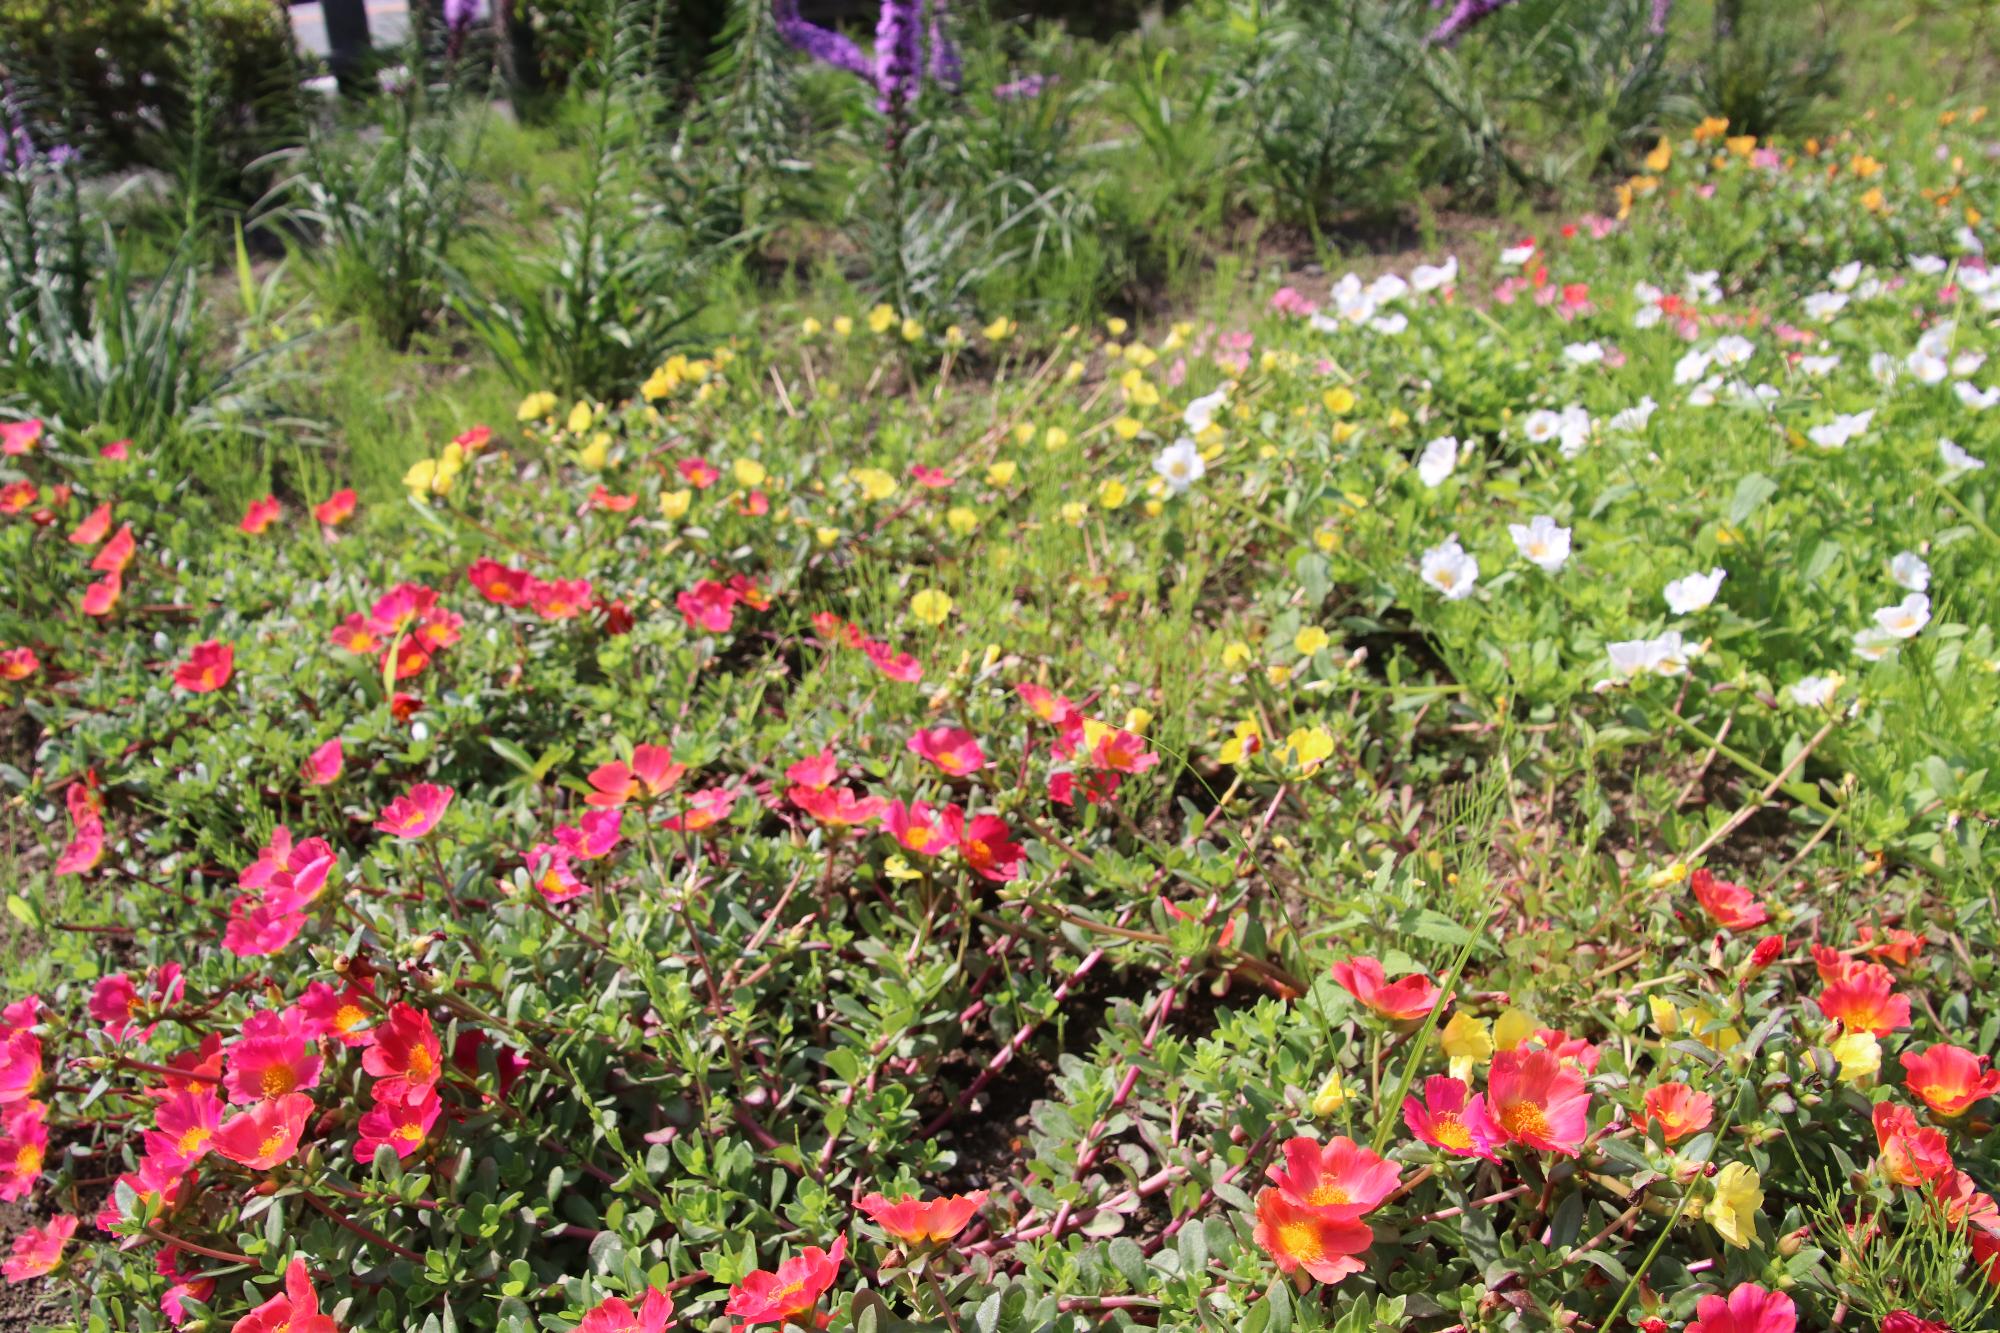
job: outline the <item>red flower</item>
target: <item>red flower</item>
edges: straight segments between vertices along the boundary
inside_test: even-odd
[[[1906,929],[1885,927],[1881,939],[1877,939],[1875,930],[1870,925],[1864,924],[1859,927],[1857,934],[1859,942],[1871,956],[1884,959],[1898,967],[1908,967],[1922,952],[1927,942],[1924,937]]]
[[[356,1160],[363,1163],[372,1162],[378,1148],[384,1144],[390,1145],[398,1158],[407,1158],[420,1148],[434,1126],[442,1109],[442,1103],[433,1087],[426,1087],[412,1100],[381,1100],[378,1092],[388,1084],[377,1084],[378,1100],[359,1120],[353,1152]]]
[[[638,495],[620,495],[609,492],[602,484],[596,486],[589,498],[590,506],[599,510],[612,513],[624,513],[636,506]]]
[[[39,1182],[46,1157],[49,1136],[41,1103],[30,1102],[8,1113],[4,1121],[4,1132],[0,1134],[0,1201],[17,1202],[28,1195]]]
[[[623,1298],[610,1297],[585,1314],[573,1333],[663,1333],[673,1312],[673,1303],[667,1292],[650,1286],[637,1311]]]
[[[545,620],[559,620],[575,618],[591,605],[593,587],[587,579],[545,581],[530,579],[526,589],[526,599],[534,611]]]
[[[1943,1322],[1924,1319],[1907,1310],[1897,1310],[1886,1316],[1881,1326],[1881,1333],[1952,1333],[1951,1328]]]
[[[914,683],[920,680],[922,672],[921,665],[914,656],[906,652],[898,652],[885,643],[867,638],[861,645],[864,654],[879,672],[890,679],[905,683]]]
[[[404,840],[420,839],[434,829],[453,799],[455,792],[451,787],[427,783],[413,785],[406,794],[391,801],[373,827],[378,830]]]
[[[114,575],[121,574],[128,567],[136,549],[136,541],[131,526],[128,522],[122,525],[91,561],[90,567],[93,571]]]
[[[846,1252],[846,1237],[841,1235],[829,1251],[809,1246],[796,1256],[781,1263],[775,1272],[757,1269],[733,1286],[724,1313],[740,1318],[745,1325],[764,1323],[784,1324],[812,1311],[833,1283]]]
[[[213,1149],[222,1156],[254,1170],[267,1171],[291,1158],[297,1150],[306,1120],[315,1108],[312,1098],[304,1093],[290,1093],[273,1100],[259,1102],[249,1110],[221,1124],[213,1138]]]
[[[131,439],[121,439],[102,446],[99,451],[100,458],[110,461],[121,462],[128,460],[131,443]]]
[[[359,499],[355,490],[348,488],[336,491],[312,509],[315,519],[323,525],[337,526],[343,523],[355,513]]]
[[[508,567],[486,557],[474,562],[466,571],[466,578],[485,599],[493,604],[512,607],[525,604],[531,578],[526,572]]]
[[[18,421],[0,422],[0,455],[13,457],[22,456],[32,451],[44,435],[44,423],[39,419],[27,419]]]
[[[1073,725],[1081,720],[1081,715],[1071,701],[1036,684],[1021,682],[1015,685],[1015,691],[1036,717],[1067,732]]]
[[[1457,1156],[1475,1156],[1498,1162],[1495,1148],[1503,1142],[1502,1133],[1487,1114],[1483,1096],[1468,1097],[1468,1085],[1457,1079],[1437,1074],[1426,1079],[1422,1100],[1414,1096],[1406,1097],[1402,1107],[1403,1122],[1420,1141]]]
[[[185,983],[180,964],[168,963],[152,970],[147,976],[147,993],[143,1001],[135,983],[123,972],[110,974],[100,979],[94,988],[88,1007],[91,1015],[103,1024],[106,1034],[116,1041],[131,1033],[139,1041],[147,1040],[155,1026],[148,1025],[135,1033],[139,1018],[175,1004],[184,993]]]
[[[683,477],[696,489],[704,490],[714,485],[721,473],[714,465],[705,459],[696,457],[678,460],[677,468]]]
[[[1690,879],[1690,887],[1701,907],[1716,924],[1730,931],[1751,930],[1769,921],[1769,911],[1743,885],[1717,879],[1708,869],[1695,869]]]
[[[726,633],[733,627],[733,609],[740,596],[723,584],[712,580],[703,580],[676,596],[676,604],[689,629],[704,629],[712,633]]]
[[[383,646],[383,639],[375,625],[359,612],[349,614],[342,623],[334,628],[329,637],[332,646],[340,650],[358,655],[374,653]]]
[[[786,768],[785,776],[794,786],[820,790],[830,786],[838,775],[839,764],[831,748],[825,748],[817,754],[795,762]]]
[[[918,485],[927,489],[945,489],[954,485],[954,479],[947,473],[937,468],[921,464],[913,464],[910,470],[910,475]]]
[[[1019,876],[1024,850],[1011,840],[1009,828],[999,816],[989,814],[976,816],[968,821],[959,806],[952,804],[939,814],[946,833],[966,866],[981,877],[994,882],[1010,882]]]
[[[963,728],[938,727],[917,731],[906,743],[910,752],[930,762],[941,771],[953,777],[967,776],[984,768],[988,761],[974,735]]]
[[[586,778],[595,791],[585,799],[587,803],[602,808],[615,808],[641,795],[650,800],[662,795],[676,785],[685,772],[685,766],[673,763],[671,752],[667,747],[655,745],[635,746],[631,763],[615,761],[598,766]]]
[[[1874,1105],[1871,1118],[1878,1144],[1878,1160],[1884,1175],[1893,1182],[1911,1188],[1948,1177],[1954,1169],[1946,1137],[1941,1130],[1920,1127],[1909,1108],[1884,1102]]]
[[[350,1048],[369,1046],[375,1041],[372,1026],[377,1010],[373,1002],[373,982],[365,980],[350,983],[344,991],[337,991],[328,983],[315,981],[309,985],[295,1006],[303,1018],[306,1031],[314,1038],[331,1037]]]
[[[1904,1050],[1899,1058],[1906,1074],[1906,1087],[1936,1114],[1949,1118],[1961,1115],[1978,1101],[2000,1090],[2000,1071],[1987,1068],[1987,1057],[1951,1044],[1934,1044],[1921,1054]]]
[[[737,798],[737,790],[730,788],[710,788],[690,794],[684,810],[663,821],[662,826],[671,831],[699,832],[727,819]]]
[[[1734,1288],[1726,1298],[1719,1295],[1703,1295],[1696,1304],[1696,1320],[1688,1325],[1687,1333],[1795,1333],[1797,1325],[1796,1308],[1791,1298],[1783,1293],[1770,1291],[1754,1284],[1744,1283]]]
[[[984,1204],[988,1196],[987,1191],[979,1190],[971,1193],[924,1201],[918,1195],[906,1195],[893,1202],[878,1192],[866,1195],[859,1202],[859,1208],[892,1237],[909,1244],[949,1241],[961,1231]]]
[[[904,849],[929,857],[936,857],[950,850],[954,844],[934,810],[924,802],[916,801],[906,804],[899,800],[889,803],[884,814],[884,828]]]
[[[556,841],[571,858],[585,861],[603,858],[616,850],[622,840],[622,821],[618,810],[594,810],[581,816],[578,826],[561,825],[555,831]]]
[[[1786,942],[1782,935],[1769,935],[1759,940],[1752,952],[1749,963],[1753,969],[1760,972],[1773,964],[1784,951]]]
[[[109,531],[112,507],[108,502],[98,505],[68,536],[67,541],[71,544],[81,546],[95,546],[103,540]]]
[[[183,1171],[192,1167],[211,1151],[225,1105],[211,1090],[176,1092],[161,1102],[156,1113],[156,1129],[144,1133],[143,1140],[147,1156],[159,1160],[175,1171]]]
[[[232,1326],[231,1333],[338,1333],[338,1326],[330,1316],[323,1315],[304,1260],[295,1257],[286,1268],[284,1291],[258,1306]]]
[[[1487,1111],[1507,1140],[1536,1150],[1575,1156],[1588,1132],[1587,1114],[1589,1096],[1581,1073],[1548,1050],[1517,1050],[1496,1052],[1488,1078]]]
[[[344,765],[344,754],[343,743],[338,736],[313,750],[304,763],[303,773],[305,781],[311,786],[322,786],[332,783],[341,775]]]
[[[78,1227],[78,1218],[68,1215],[58,1215],[44,1227],[29,1228],[14,1240],[10,1256],[0,1268],[9,1284],[23,1283],[48,1274],[60,1265],[65,1248]]]
[[[244,1024],[241,1036],[226,1048],[226,1071],[221,1085],[232,1103],[247,1103],[274,1100],[318,1085],[324,1061],[306,1033],[303,1015],[292,1009],[281,1012],[262,1009],[253,1012]]]
[[[533,884],[547,902],[556,903],[565,902],[591,892],[590,886],[577,878],[570,865],[569,853],[559,845],[537,842],[523,859]]]
[[[238,528],[248,535],[262,535],[281,514],[281,506],[274,496],[267,495],[263,499],[251,502]]]
[[[217,691],[227,684],[233,673],[233,646],[210,639],[198,645],[191,651],[187,660],[175,668],[172,678],[179,687],[192,693],[205,693]]]
[[[385,1023],[380,1021],[374,1029],[375,1041],[363,1055],[363,1071],[386,1082],[377,1085],[373,1092],[378,1101],[419,1100],[431,1091],[442,1071],[442,1049],[429,1016],[405,1003],[394,1004]]]
[[[483,424],[475,424],[454,437],[454,442],[460,445],[463,450],[469,454],[477,452],[490,442],[493,434],[491,428]]]
[[[1847,1031],[1866,1032],[1881,1038],[1911,1024],[1911,1006],[1907,997],[1894,993],[1894,977],[1880,964],[1863,964],[1838,981],[1829,984],[1815,1001],[1825,1017],[1839,1021]]]
[[[1334,980],[1370,1010],[1392,1021],[1410,1021],[1427,1016],[1439,1001],[1439,989],[1422,973],[1413,973],[1389,984],[1380,961],[1364,954],[1336,964],[1331,969]]]
[[[799,786],[788,791],[788,799],[820,823],[832,826],[853,826],[871,823],[880,818],[888,805],[886,798],[858,796],[852,788],[842,787],[814,788]]]
[[[1266,1176],[1289,1203],[1319,1211],[1338,1220],[1355,1220],[1378,1205],[1397,1187],[1401,1170],[1393,1163],[1339,1135],[1324,1145],[1303,1136],[1289,1139],[1282,1146],[1283,1165],[1273,1164],[1266,1167]]]
[[[1257,1197],[1254,1241],[1269,1254],[1282,1273],[1289,1274],[1302,1270],[1318,1282],[1333,1284],[1366,1266],[1355,1256],[1365,1252],[1373,1240],[1372,1230],[1363,1222],[1292,1202],[1277,1188],[1264,1188]]]
[[[26,679],[40,669],[40,660],[32,649],[25,647],[0,650],[0,680],[16,682]]]

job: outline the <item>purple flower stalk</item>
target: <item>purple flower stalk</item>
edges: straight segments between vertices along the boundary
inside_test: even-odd
[[[1431,33],[1427,39],[1429,45],[1453,46],[1466,31],[1509,4],[1514,0],[1459,0],[1451,12]]]
[[[962,81],[963,63],[946,27],[946,0],[931,0],[926,16],[924,0],[881,0],[873,58],[845,35],[806,20],[799,11],[798,0],[772,0],[778,33],[786,42],[817,60],[867,80],[876,91],[879,111],[898,119],[916,99],[925,77],[956,92]]]
[[[918,0],[882,0],[877,27],[875,51],[875,84],[878,96],[878,109],[884,114],[896,119],[915,101],[920,88],[921,74],[920,53],[922,29]]]
[[[1023,77],[994,87],[991,93],[997,101],[1010,101],[1031,99],[1041,95],[1048,83],[1048,78],[1039,74],[1030,74]]]
[[[934,82],[954,92],[961,88],[963,70],[962,60],[946,29],[945,23],[947,0],[930,0],[927,31],[927,75]]]
[[[860,77],[873,80],[873,66],[854,41],[842,34],[804,19],[799,11],[797,0],[773,0],[778,34],[789,44],[817,60]]]
[[[479,0],[443,0],[443,17],[447,28],[454,34],[461,34],[469,28],[478,16]]]
[[[1673,0],[1652,0],[1649,28],[1651,35],[1658,37],[1666,35]]]

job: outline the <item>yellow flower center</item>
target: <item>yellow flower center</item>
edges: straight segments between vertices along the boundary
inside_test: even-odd
[[[1317,1207],[1345,1205],[1352,1201],[1347,1191],[1334,1184],[1322,1182],[1306,1196],[1306,1202]]]
[[[1522,1101],[1508,1104],[1500,1112],[1500,1122],[1510,1136],[1517,1139],[1532,1138],[1546,1138],[1550,1128],[1549,1122],[1541,1107],[1531,1102]]]
[[[1302,1262],[1315,1263],[1321,1259],[1323,1252],[1318,1229],[1307,1222],[1295,1221],[1280,1225],[1278,1229],[1279,1244],[1283,1252]]]
[[[37,1145],[24,1145],[18,1150],[14,1174],[18,1177],[28,1177],[38,1175],[42,1168],[45,1154],[43,1148]]]
[[[1468,1149],[1472,1141],[1470,1131],[1456,1115],[1447,1113],[1433,1118],[1432,1129],[1433,1135],[1443,1145],[1452,1149]]]
[[[178,1151],[184,1156],[189,1156],[204,1148],[209,1141],[210,1131],[202,1126],[195,1126],[185,1130],[176,1143]]]
[[[426,1047],[418,1046],[411,1049],[408,1059],[408,1070],[412,1079],[420,1081],[429,1079],[435,1073],[435,1065],[431,1055]]]
[[[265,1068],[260,1075],[259,1085],[262,1095],[269,1100],[294,1091],[297,1084],[296,1072],[288,1064],[273,1064]]]
[[[366,1013],[359,1005],[350,1003],[339,1006],[333,1018],[333,1026],[336,1031],[343,1033],[350,1032],[366,1019]]]
[[[284,1144],[285,1136],[283,1130],[276,1130],[269,1135],[259,1144],[258,1158],[272,1158],[278,1156]]]
[[[398,1141],[413,1145],[420,1143],[423,1137],[423,1131],[419,1125],[412,1123],[408,1123],[397,1126],[392,1132],[392,1138]]]

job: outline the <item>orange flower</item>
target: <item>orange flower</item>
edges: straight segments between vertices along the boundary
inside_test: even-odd
[[[1703,910],[1719,926],[1730,931],[1751,930],[1769,921],[1769,911],[1744,886],[1718,878],[1706,868],[1694,870],[1690,878],[1690,888]]]
[[[1925,937],[1908,930],[1885,926],[1879,941],[1874,928],[1865,924],[1858,928],[1858,941],[1871,956],[1883,959],[1897,967],[1907,967],[1921,954],[1926,943]]]
[[[1362,1222],[1292,1202],[1278,1188],[1266,1188],[1258,1195],[1254,1240],[1269,1254],[1281,1272],[1289,1275],[1301,1270],[1319,1282],[1331,1284],[1363,1269],[1364,1264],[1354,1256],[1364,1253],[1372,1242],[1372,1229]]]
[[[1894,993],[1894,979],[1885,967],[1878,964],[1860,964],[1846,976],[1828,985],[1815,1001],[1825,1017],[1839,1021],[1847,1031],[1863,1031],[1880,1038],[1910,1025],[1911,1006],[1907,997]]]
[[[1642,1129],[1656,1123],[1661,1128],[1663,1141],[1670,1145],[1706,1128],[1712,1120],[1713,1100],[1709,1095],[1694,1090],[1686,1083],[1670,1082],[1647,1089],[1642,1110],[1636,1118]]]
[[[1324,1146],[1303,1136],[1289,1139],[1281,1149],[1285,1164],[1267,1166],[1266,1176],[1288,1202],[1343,1220],[1355,1220],[1382,1202],[1395,1189],[1400,1177],[1399,1167],[1345,1137],[1336,1137]]]
[[[1899,1057],[1906,1074],[1906,1087],[1937,1115],[1956,1118],[1978,1101],[2000,1090],[2000,1070],[1986,1069],[1987,1057],[1954,1045],[1932,1044],[1922,1055],[1906,1050]]]
[[[908,1244],[949,1241],[964,1229],[987,1199],[988,1191],[980,1191],[925,1201],[916,1195],[906,1195],[892,1202],[880,1193],[870,1193],[859,1201],[859,1208],[891,1236]]]
[[[1930,1181],[1942,1179],[1954,1169],[1944,1134],[1939,1130],[1919,1127],[1912,1112],[1908,1108],[1885,1102],[1874,1106],[1872,1120],[1878,1143],[1878,1158],[1885,1176],[1896,1183],[1913,1188]]]
[[[1537,1150],[1575,1156],[1588,1133],[1588,1093],[1582,1074],[1551,1051],[1518,1049],[1496,1053],[1489,1073],[1486,1109],[1507,1140]]]

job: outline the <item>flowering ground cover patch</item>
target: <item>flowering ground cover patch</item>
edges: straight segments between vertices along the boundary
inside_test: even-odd
[[[1976,118],[1885,164],[1863,139],[1772,149],[1706,124],[1660,142],[1618,211],[1397,272],[1258,290],[1252,315],[1028,337],[1011,320],[934,329],[892,308],[831,312],[659,366],[628,401],[527,396],[512,421],[469,422],[406,475],[407,503],[369,506],[343,486],[214,516],[138,442],[30,419],[5,426],[7,901],[16,941],[0,1035],[0,1198],[33,1212],[5,1264],[93,1328],[647,1330],[789,1325],[841,1329],[1884,1329],[1989,1328],[1995,1255],[1991,977],[2000,538],[1993,525],[1999,278],[1982,256]]]

